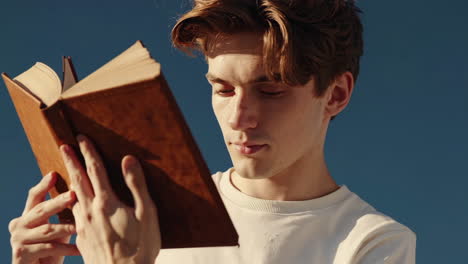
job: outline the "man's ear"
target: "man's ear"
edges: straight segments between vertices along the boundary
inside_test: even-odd
[[[347,71],[339,75],[338,75],[330,85],[327,92],[327,99],[325,103],[325,109],[326,117],[329,118],[335,116],[343,110],[347,105],[351,97],[352,92],[354,87],[354,78],[351,72]]]

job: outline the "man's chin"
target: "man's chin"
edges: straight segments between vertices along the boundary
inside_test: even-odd
[[[269,167],[261,166],[261,164],[249,164],[249,162],[245,162],[241,161],[239,162],[233,162],[234,164],[234,170],[237,175],[243,178],[248,179],[262,179],[270,177],[268,172],[270,168]]]

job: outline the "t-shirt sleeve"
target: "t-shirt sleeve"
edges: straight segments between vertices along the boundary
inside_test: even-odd
[[[367,237],[366,241],[361,245],[360,249],[355,256],[355,261],[352,263],[359,264],[374,264],[378,263],[393,264],[415,264],[416,236],[412,231],[406,228],[389,228],[387,225],[387,228],[382,228],[373,233],[371,236]]]

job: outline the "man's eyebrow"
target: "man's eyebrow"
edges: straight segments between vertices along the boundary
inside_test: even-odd
[[[207,80],[211,82],[222,83],[228,83],[228,82],[211,74],[212,73],[207,73],[205,76]]]
[[[251,84],[269,82],[275,82],[275,80],[272,80],[265,75],[261,75],[252,80],[248,81],[247,84]],[[229,83],[229,82],[218,77],[210,73],[207,73],[205,76],[208,81],[218,83]],[[275,78],[279,78],[279,74],[275,74]]]

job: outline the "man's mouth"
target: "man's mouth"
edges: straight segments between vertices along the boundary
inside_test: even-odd
[[[265,147],[266,145],[267,144],[259,145],[248,145],[250,146],[243,145],[239,145],[235,144],[234,146],[236,150],[238,150],[241,154],[250,155],[248,154],[253,154],[259,151]]]

